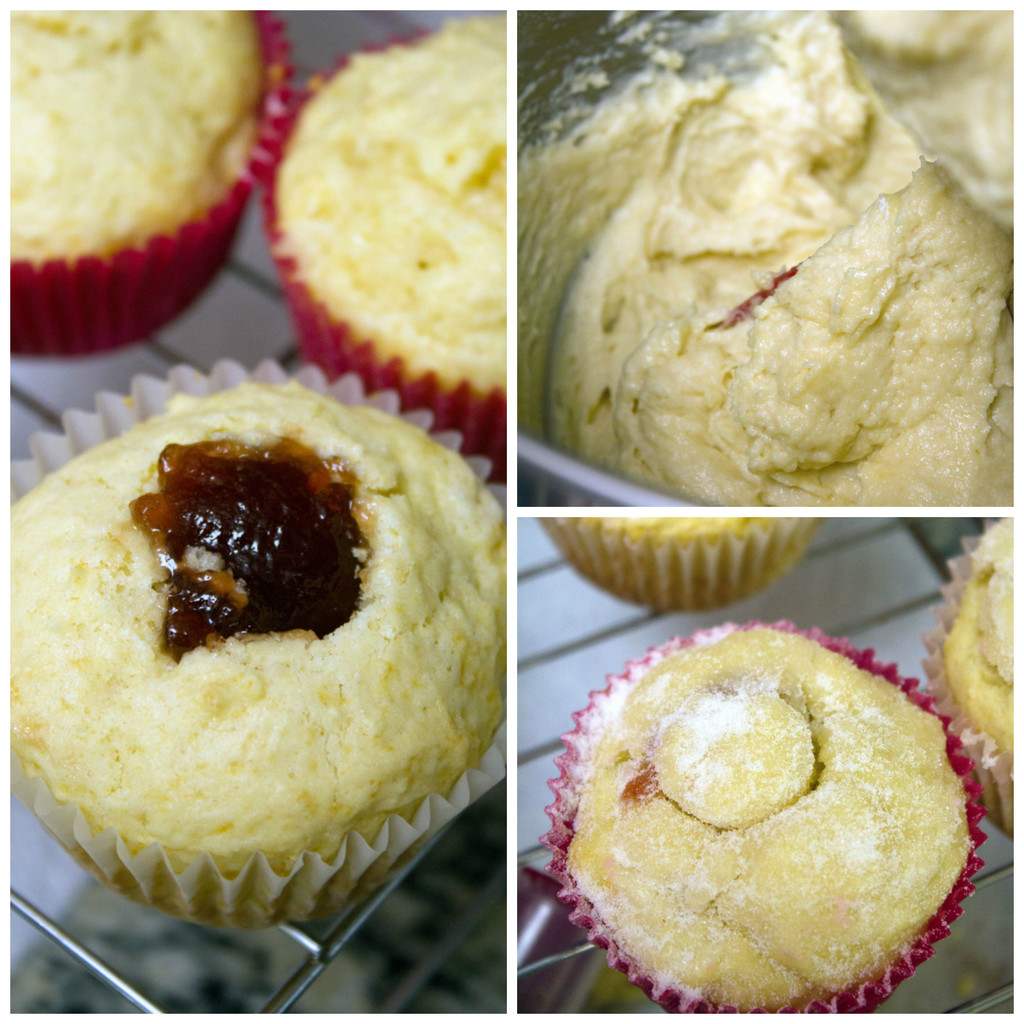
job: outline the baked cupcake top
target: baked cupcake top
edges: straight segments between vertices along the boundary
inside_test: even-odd
[[[971,557],[971,574],[961,600],[960,611],[945,644],[946,675],[954,700],[967,711],[976,726],[995,739],[1000,750],[1013,751],[1013,520],[1008,518],[1000,521],[986,532]]]
[[[262,72],[258,30],[249,11],[22,11],[11,17],[11,258],[37,261],[93,255],[104,256],[180,227],[218,202],[243,172],[256,131]]]
[[[607,532],[624,534],[628,537],[637,538],[641,536],[679,540],[693,540],[703,537],[716,537],[728,534],[742,536],[758,524],[771,524],[771,518],[745,517],[717,517],[638,516],[634,517],[582,517],[582,521],[593,525]]]
[[[448,387],[467,379],[481,393],[506,385],[506,18],[498,14],[451,21],[436,33],[408,45],[358,54],[314,94],[302,111],[279,168],[275,195],[281,254],[296,260],[298,276],[334,317],[351,325],[358,337],[373,339],[386,357],[400,356],[415,375],[434,371]]]
[[[162,843],[177,871],[206,851],[229,877],[257,850],[281,873],[306,849],[331,859],[351,828],[372,838],[389,813],[409,814],[429,793],[444,793],[486,750],[502,712],[499,678],[504,662],[505,540],[501,509],[463,461],[413,426],[371,408],[344,406],[299,387],[249,384],[203,399],[177,396],[168,411],[81,455],[47,478],[12,508],[12,747],[30,776],[41,776],[59,800],[77,803],[95,831],[114,826],[134,853],[151,842]],[[161,491],[157,465],[168,445],[211,442],[270,448],[283,438],[312,452],[332,485],[347,488],[359,534],[352,541],[359,595],[345,622],[333,628],[242,629],[183,651],[170,649],[164,629],[175,577],[131,514],[132,502]],[[184,563],[218,583],[233,567],[219,562],[212,544],[185,552]],[[246,577],[211,591],[252,597],[258,588]],[[229,546],[252,550],[242,525]],[[271,537],[282,525],[263,521],[256,528]],[[297,594],[299,586],[283,577],[279,588]],[[259,493],[258,508],[271,508],[271,498]]]
[[[948,762],[940,719],[918,708],[895,686],[808,637],[767,628],[712,631],[617,680],[580,720],[576,811],[567,870],[626,956],[660,985],[740,1009],[797,1007],[876,978],[914,941],[950,892],[970,850],[962,784]]]

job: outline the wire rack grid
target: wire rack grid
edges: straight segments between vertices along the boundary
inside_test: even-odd
[[[557,774],[552,760],[564,748],[558,735],[572,729],[571,712],[586,705],[589,692],[602,686],[605,675],[673,635],[682,635],[726,621],[790,619],[802,627],[817,626],[832,636],[849,636],[856,646],[874,648],[882,661],[896,663],[902,674],[920,678],[925,649],[921,636],[936,625],[930,609],[942,603],[941,584],[948,578],[947,559],[961,553],[960,538],[981,532],[980,519],[889,520],[855,517],[826,519],[803,561],[768,589],[726,609],[698,614],[659,614],[622,602],[589,583],[566,563],[535,519],[518,519],[518,767],[517,771],[519,894],[518,1004],[522,1012],[651,1012],[653,1005],[604,962],[604,953],[587,944],[584,933],[566,922],[567,911],[555,898],[558,886],[542,872],[551,855],[536,840],[551,826],[543,808],[552,800],[546,781]],[[986,865],[974,880],[977,888],[948,937],[936,945],[936,955],[900,986],[878,1012],[1012,1012],[1012,843],[992,826],[979,852]]]
[[[281,1012],[309,1005],[328,1010],[343,1009],[337,987],[317,981],[344,969],[346,988],[362,992],[347,1008],[394,1012],[433,999],[437,1009],[502,1009],[506,1002],[504,957],[497,971],[480,968],[473,988],[450,996],[433,993],[432,984],[449,992],[465,985],[454,980],[453,958],[465,962],[467,944],[489,950],[504,942],[505,862],[503,845],[480,843],[480,829],[505,831],[505,786],[498,787],[451,825],[384,887],[365,902],[325,921],[270,929],[280,940],[267,949],[250,947],[248,936],[212,929],[173,935],[162,945],[153,970],[159,975],[182,946],[210,941],[209,960],[237,967],[243,952],[259,963],[272,962],[274,979],[258,978],[264,998],[258,1007],[236,1000],[232,1007],[250,1012]],[[141,373],[163,378],[174,365],[188,364],[207,374],[218,360],[230,358],[252,367],[269,358],[294,371],[300,365],[274,264],[267,249],[258,201],[254,198],[243,221],[231,260],[209,289],[184,314],[142,343],[84,359],[11,359],[11,458],[28,458],[30,435],[38,431],[61,431],[61,416],[67,409],[92,409],[98,391],[128,392],[132,378]],[[38,895],[50,887],[78,892],[80,872],[56,849],[52,868],[45,857],[43,889],[33,885],[37,846],[21,850],[22,836],[12,835],[12,932],[21,951],[35,930],[47,936],[60,955],[76,962],[136,1011],[175,1012],[161,998],[162,984],[148,986],[137,978],[138,949],[111,956],[86,921],[65,922],[68,901]],[[431,11],[385,12],[304,11],[278,13],[286,25],[298,84],[314,72],[331,67],[342,54],[435,27],[460,12]],[[411,894],[426,894],[422,906],[431,906],[430,941],[409,940],[416,953],[386,956],[365,939],[376,919],[400,928],[416,915]],[[115,915],[120,904],[128,908],[117,927],[128,928],[155,912],[136,907],[94,885],[88,893],[95,916]],[[211,968],[187,1010],[223,1011],[232,985]],[[336,966],[358,946],[360,964],[388,979],[374,988],[360,976],[361,968]],[[455,873],[461,873],[461,884],[439,893]],[[95,1013],[96,1006],[73,1004],[75,1009]],[[475,857],[490,860],[467,872]],[[396,918],[392,906],[403,908],[407,915]],[[167,927],[199,928],[170,921]],[[162,924],[146,925],[155,934]]]
[[[416,857],[367,899],[330,918],[318,922],[280,924],[275,931],[289,942],[295,954],[295,965],[260,998],[251,1012],[282,1013],[296,1008],[297,1002],[357,936],[363,927],[407,877],[418,870],[429,870],[434,847],[454,838],[455,826],[450,826],[426,844]],[[500,857],[488,876],[475,885],[460,912],[451,915],[434,934],[429,954],[411,962],[403,973],[389,976],[386,997],[373,1008],[378,1012],[400,1012],[456,954],[489,912],[503,917],[507,868]],[[99,953],[12,889],[11,907],[66,954],[137,1010],[149,1013],[175,1012],[111,958]],[[183,930],[197,927],[174,922],[169,927]],[[465,849],[467,837],[457,839],[458,847]],[[105,899],[119,899],[107,893]]]
[[[404,871],[369,899],[345,912],[322,940],[295,924],[279,925],[281,933],[289,937],[306,951],[306,956],[297,969],[261,1008],[261,1012],[276,1013],[289,1010],[312,983],[341,951],[367,917],[404,877]],[[30,902],[12,890],[11,903],[14,910],[86,968],[140,1010],[150,1013],[168,1012],[113,965],[93,952]]]

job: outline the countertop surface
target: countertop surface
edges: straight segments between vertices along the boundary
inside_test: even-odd
[[[501,1012],[506,1006],[506,799],[504,785],[490,792],[456,821],[295,1005],[297,1012]],[[21,805],[12,799],[12,886],[165,1009],[178,1012],[257,1012],[304,959],[305,946],[281,929],[253,932],[222,931],[183,923],[128,902],[97,885],[48,837]],[[103,355],[71,359],[11,358],[11,457],[27,458],[32,432],[59,431],[64,410],[94,408],[94,396],[100,389],[124,394],[136,373],[164,378],[171,367],[184,362],[207,372],[218,359],[232,358],[251,368],[270,358],[293,370],[299,365],[290,324],[264,237],[259,205],[254,196],[247,212],[229,264],[192,308],[144,342]],[[12,912],[11,1009],[15,1012],[134,1012],[134,1007]],[[330,66],[344,53],[439,25],[455,12],[283,12],[299,82]]]

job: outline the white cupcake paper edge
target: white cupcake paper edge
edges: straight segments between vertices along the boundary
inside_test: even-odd
[[[258,926],[303,918],[302,904],[313,906],[326,886],[344,876],[344,890],[359,891],[359,882],[375,867],[375,889],[411,848],[433,837],[463,811],[506,776],[507,723],[503,721],[478,765],[465,771],[447,794],[428,794],[409,820],[392,813],[370,843],[359,832],[348,832],[337,855],[330,862],[309,850],[299,855],[285,877],[273,872],[263,853],[254,853],[235,879],[223,877],[209,853],[198,856],[183,872],[176,873],[160,843],[153,843],[134,854],[113,827],[94,834],[77,803],[59,801],[41,778],[28,776],[15,752],[11,751],[11,791],[60,843],[92,872],[111,880],[127,871],[133,881],[131,893],[115,883],[124,894],[145,904],[153,891],[171,878],[178,891],[169,902],[165,895],[150,904],[185,918],[201,884],[208,887],[211,876],[217,878],[221,891],[213,900],[205,893],[196,920],[227,926]],[[295,380],[310,390],[349,405],[370,405],[430,432],[434,417],[428,409],[401,413],[398,394],[388,391],[367,394],[359,377],[350,373],[330,383],[320,369],[310,365],[291,375],[275,361],[264,361],[252,373],[233,360],[218,361],[208,376],[188,366],[173,367],[165,381],[150,375],[134,376],[128,396],[107,392],[96,394],[96,412],[71,410],[62,417],[65,434],[37,433],[30,438],[31,459],[11,461],[12,502],[80,453],[125,432],[146,419],[164,412],[169,397],[183,392],[201,398],[251,380],[275,385]],[[267,909],[265,922],[246,914],[243,893],[256,889]],[[432,440],[457,453],[462,437],[457,431],[431,432]],[[465,458],[479,479],[486,480],[491,465],[486,457]],[[275,912],[279,901],[293,901],[295,887],[304,893],[294,911],[280,918]],[[505,486],[488,484],[488,490],[505,509]],[[302,887],[290,886],[303,873]]]
[[[951,693],[945,671],[944,644],[959,614],[962,596],[971,575],[973,554],[981,540],[980,535],[962,539],[964,554],[947,561],[951,580],[940,588],[946,603],[930,609],[938,625],[921,635],[928,655],[921,661],[925,676],[925,689],[935,698],[938,711],[950,719],[950,729],[964,744],[964,753],[974,761],[974,774],[985,790],[982,800],[992,821],[1004,829],[1007,821],[1012,831],[1014,769],[1012,752],[1000,752],[993,737],[977,726]],[[993,796],[997,798],[995,803],[990,803]]]
[[[618,597],[659,610],[704,611],[723,607],[749,597],[783,577],[803,556],[822,522],[821,518],[773,517],[753,524],[739,535],[727,529],[719,534],[701,534],[685,539],[653,533],[630,536],[625,531],[606,529],[576,517],[554,517],[543,521],[546,530],[566,557],[587,579]]]

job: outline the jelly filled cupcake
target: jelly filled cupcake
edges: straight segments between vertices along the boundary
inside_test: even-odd
[[[607,681],[565,737],[550,815],[554,827],[541,839],[553,852],[550,870],[564,884],[560,896],[606,958],[665,1009],[677,1012],[869,1012],[931,953],[973,888],[969,877],[982,865],[974,851],[981,840],[969,762],[915,683],[842,641],[784,623],[728,625],[667,642]]]
[[[466,462],[437,436],[373,404],[398,406],[394,395],[368,399],[349,377],[329,388],[312,368],[299,384],[270,363],[252,380],[234,364],[222,364],[210,380],[184,369],[166,383],[141,378],[129,401],[106,395],[97,415],[68,418],[68,437],[38,445],[39,458],[18,470],[12,520],[11,732],[14,791],[85,867],[124,895],[193,921],[243,927],[320,916],[366,894],[503,773],[505,535],[502,508]]]

